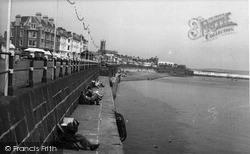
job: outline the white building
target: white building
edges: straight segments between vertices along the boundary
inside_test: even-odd
[[[176,63],[165,61],[158,61],[158,65],[167,65],[174,66],[175,64]]]
[[[59,37],[59,43],[60,41],[59,50],[60,58],[67,59],[68,57],[68,52],[69,54],[67,42],[68,40],[68,32],[64,29],[62,27],[58,27],[57,29]]]

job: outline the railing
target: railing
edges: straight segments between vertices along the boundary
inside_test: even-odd
[[[10,52],[8,53],[4,52],[0,52],[0,55],[5,55],[5,59],[0,59],[0,86],[5,88],[0,90],[1,94],[4,90],[4,96],[13,96],[14,89],[22,87],[33,87],[34,83],[38,83],[40,82],[45,83],[49,80],[56,80],[57,77],[61,77],[89,69],[100,65],[95,61],[84,59],[71,60],[67,59],[55,59],[57,58],[49,59],[46,57],[41,61],[35,60],[34,56],[28,59],[24,59],[20,58],[19,62],[14,60],[15,55],[20,57],[20,54],[14,54],[14,52]],[[23,79],[26,83],[21,83]],[[28,71],[28,78],[24,76],[27,76]],[[2,78],[3,74],[5,79]],[[43,71],[40,74],[39,71]]]

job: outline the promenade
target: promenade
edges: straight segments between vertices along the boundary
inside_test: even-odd
[[[80,153],[89,154],[99,153],[122,154],[123,152],[123,147],[121,142],[119,136],[116,124],[115,115],[115,106],[114,102],[111,88],[109,85],[109,77],[100,76],[99,79],[106,87],[95,89],[104,95],[102,100],[100,106],[94,105],[78,105],[77,107],[70,117],[74,117],[79,121],[80,125],[79,125],[77,134],[81,134],[94,143],[100,143],[99,148],[95,151],[86,150],[82,150],[78,151],[74,150],[63,149],[63,154],[76,154]]]

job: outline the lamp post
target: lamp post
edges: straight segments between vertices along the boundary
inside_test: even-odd
[[[9,0],[8,3],[8,13],[7,28],[7,37],[6,48],[6,52],[9,53],[10,41],[10,26],[11,10],[11,2],[13,1]],[[4,96],[7,96],[8,94],[8,75],[6,72],[5,77],[5,85],[4,92]],[[9,58],[10,60],[9,56],[10,58],[9,54],[8,56],[5,56],[5,67],[6,65],[5,69],[6,71],[9,70]]]

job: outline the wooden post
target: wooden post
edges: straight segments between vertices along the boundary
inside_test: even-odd
[[[75,73],[75,60],[73,58],[73,73]]]
[[[9,96],[13,96],[13,75],[14,69],[13,71],[14,56],[14,48],[12,52],[11,50],[9,56],[8,54],[9,58],[9,66],[8,81],[8,94]]]
[[[30,67],[29,72],[29,78],[28,83],[29,87],[33,87],[33,76],[34,66],[33,68],[34,64],[34,55],[35,57],[34,53],[31,53]]]
[[[10,39],[10,32],[11,20],[10,22],[11,18],[11,7],[12,3],[11,5],[12,1],[10,0],[8,2],[8,16],[7,20],[8,18],[7,23],[7,33],[6,48],[6,52],[9,53]],[[8,79],[9,74],[5,73],[5,83],[4,92],[4,96],[7,96],[8,94]],[[9,55],[5,55],[5,70],[7,71],[9,68],[8,63],[9,65]]]
[[[66,65],[65,72],[65,76],[69,75],[68,74],[68,69],[69,61],[70,60],[66,59]]]
[[[56,80],[56,62],[57,62],[56,58],[54,58],[53,67],[53,71],[54,69],[53,74],[53,80]]]
[[[43,73],[42,82],[45,83],[47,82],[47,64],[48,56],[45,56],[44,63]]]
[[[60,62],[60,68],[59,77],[63,77],[63,59],[61,59]]]
[[[80,70],[80,66],[78,65],[80,65],[79,60],[78,58],[77,61],[77,72],[81,71]]]
[[[73,60],[71,60],[71,74],[73,74]]]

